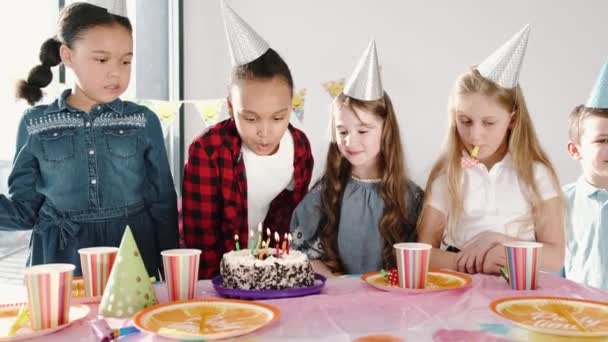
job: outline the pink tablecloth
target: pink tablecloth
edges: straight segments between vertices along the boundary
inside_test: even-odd
[[[382,334],[400,337],[405,341],[489,341],[526,340],[531,336],[491,312],[488,305],[493,299],[517,295],[546,295],[565,296],[595,300],[608,301],[608,292],[588,287],[548,274],[541,274],[540,281],[541,288],[535,291],[517,292],[509,290],[504,280],[496,276],[473,275],[473,285],[470,289],[419,295],[407,295],[385,292],[372,288],[355,276],[328,281],[321,294],[305,297],[264,301],[281,309],[281,317],[279,321],[241,339],[247,341],[350,341],[355,338],[375,334]],[[45,337],[45,341],[94,341],[88,321],[95,318],[98,305],[91,305],[91,314],[85,319],[60,332]],[[217,297],[210,281],[200,281],[198,289],[198,297]],[[123,337],[120,341],[166,341],[164,339],[141,333]],[[130,325],[130,321],[114,319],[109,321],[115,327]],[[166,301],[165,286],[157,286],[160,302]]]

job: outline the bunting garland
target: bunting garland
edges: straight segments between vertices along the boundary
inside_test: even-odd
[[[306,94],[306,89],[304,88],[297,91],[296,91],[293,97],[293,101],[292,105],[293,111],[296,116],[301,123],[303,121],[304,111],[305,98]]]
[[[344,88],[345,84],[345,80],[346,79],[342,78],[337,80],[333,80],[322,83],[323,88],[325,89],[332,98],[334,98],[342,92]]]

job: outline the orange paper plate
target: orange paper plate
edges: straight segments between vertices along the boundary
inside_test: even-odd
[[[435,292],[442,291],[463,289],[472,285],[472,278],[465,274],[444,270],[428,271],[426,285],[424,289],[409,289],[391,285],[387,282],[380,272],[372,272],[361,275],[361,279],[370,285],[381,290],[386,291],[397,292],[407,294],[414,294]]]
[[[490,303],[490,308],[497,314],[526,329],[541,333],[566,336],[589,337],[608,336],[608,302],[591,301],[582,299],[536,296],[527,297],[513,297],[498,299]],[[564,311],[575,319],[584,327],[586,331],[581,331],[564,317]],[[561,313],[554,311],[557,303],[558,309]]]
[[[89,308],[85,306],[73,305],[70,308],[69,319],[69,323],[53,328],[35,331],[30,328],[29,321],[18,330],[14,336],[8,336],[9,331],[22,306],[27,305],[26,303],[19,303],[17,304],[4,304],[0,305],[0,341],[18,341],[43,336],[65,328],[77,321],[86,317],[89,313]]]
[[[197,299],[180,301],[161,304],[149,307],[137,313],[133,320],[135,325],[139,330],[164,337],[181,340],[212,340],[240,336],[257,330],[280,318],[280,310],[273,306],[261,303],[240,300],[211,298],[209,299]]]

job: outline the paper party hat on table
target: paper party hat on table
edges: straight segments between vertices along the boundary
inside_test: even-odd
[[[127,12],[126,0],[88,0],[84,1],[99,7],[105,8],[109,13],[120,16],[128,17]]]
[[[350,77],[344,88],[344,94],[356,99],[364,101],[371,101],[381,99],[384,95],[381,79],[375,42],[373,39],[369,44],[363,55],[360,59],[353,73]]]
[[[225,1],[221,1],[222,6],[222,10],[230,55],[233,67],[247,64],[262,56],[269,48],[269,44],[231,8]]]
[[[131,317],[136,313],[142,309],[157,303],[155,291],[151,283],[143,261],[133,236],[129,227],[126,227],[110,276],[99,307],[99,314],[108,317]]]
[[[593,89],[590,96],[585,105],[585,107],[591,108],[608,109],[608,62],[604,64]]]
[[[530,25],[527,25],[517,33],[514,36],[476,67],[480,74],[486,78],[505,88],[510,89],[516,87],[519,81],[519,77],[526,51],[530,30]]]

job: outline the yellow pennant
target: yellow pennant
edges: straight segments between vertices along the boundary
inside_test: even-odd
[[[293,111],[297,118],[301,121],[303,120],[304,110],[305,99],[306,93],[306,89],[304,88],[295,92],[292,103]]]
[[[328,81],[321,84],[324,88],[332,98],[334,98],[343,91],[345,84],[345,80],[346,79],[342,78],[338,80]]]
[[[209,123],[213,123],[217,122],[220,112],[225,103],[224,97],[219,99],[202,100],[196,101],[191,101],[193,102],[201,117],[205,122]]]

